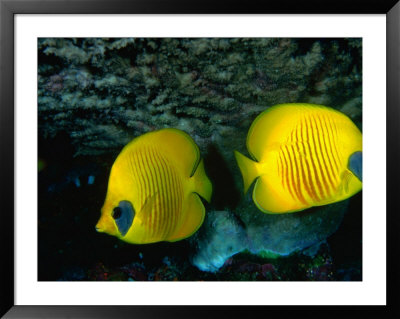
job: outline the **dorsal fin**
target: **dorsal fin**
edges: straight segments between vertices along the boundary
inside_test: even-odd
[[[147,146],[153,145],[170,160],[172,160],[178,167],[182,168],[185,175],[189,177],[193,175],[200,161],[200,152],[198,147],[192,138],[186,132],[173,128],[167,128],[147,133],[134,140],[138,145],[143,144]]]

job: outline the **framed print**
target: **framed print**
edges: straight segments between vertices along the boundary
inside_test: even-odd
[[[321,6],[305,1],[301,8],[294,2],[277,3],[267,8],[255,5],[225,7],[174,2],[78,1],[29,2],[1,1],[1,132],[3,256],[1,313],[5,318],[28,317],[177,317],[233,316],[250,312],[291,313],[302,316],[321,312],[344,316],[370,312],[384,318],[398,314],[395,274],[396,212],[395,190],[399,91],[399,4],[392,0],[384,3],[351,1],[346,7],[330,1]]]

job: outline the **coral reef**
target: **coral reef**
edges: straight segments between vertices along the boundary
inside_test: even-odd
[[[211,142],[224,154],[226,147],[243,149],[243,139],[252,120],[261,111],[271,105],[286,102],[309,102],[326,104],[349,113],[353,118],[360,119],[360,115],[357,111],[361,93],[361,39],[324,40],[312,39],[248,39],[244,38],[232,39],[139,39],[135,38],[113,39],[85,38],[66,39],[60,38],[52,39],[40,38],[38,42],[39,65],[38,86],[39,131],[41,135],[53,137],[60,131],[67,131],[75,148],[75,155],[95,155],[115,151],[124,145],[132,138],[148,131],[164,127],[174,127],[182,129],[191,134],[204,152]]]
[[[223,266],[228,258],[246,249],[248,246],[247,240],[248,240],[246,232],[238,220],[234,218],[234,215],[226,211],[215,211],[207,213],[207,218],[201,229],[191,240],[196,248],[196,252],[192,259],[192,263],[201,270],[214,272]]]
[[[212,38],[38,38],[38,112],[40,172],[39,179],[39,277],[63,280],[227,280],[295,280],[277,259],[274,263],[270,256],[284,256],[282,260],[301,263],[305,257],[298,257],[299,251],[309,247],[317,247],[333,234],[346,216],[347,201],[298,213],[281,215],[266,215],[257,210],[249,196],[242,193],[242,179],[233,155],[235,149],[246,155],[246,134],[254,118],[268,107],[278,103],[301,102],[325,104],[342,111],[362,129],[362,39]],[[189,133],[200,147],[207,173],[213,184],[213,196],[204,224],[194,236],[186,241],[168,244],[170,254],[157,255],[160,248],[127,246],[93,232],[105,194],[109,170],[120,149],[133,138],[146,132],[165,127],[176,127]],[[302,280],[359,280],[361,275],[360,265],[355,262],[335,273],[327,256],[314,265],[308,260],[299,275]],[[157,265],[147,265],[137,256],[139,252],[160,257]],[[196,267],[189,263],[189,259],[173,259],[173,252],[178,246]],[[78,263],[71,254],[79,250],[83,256]],[[49,244],[59,237],[59,245]],[[120,255],[116,266],[115,255]],[[255,256],[262,259],[251,260]]]
[[[156,265],[152,265],[144,261],[130,263],[117,266],[107,266],[102,262],[96,262],[87,269],[79,267],[72,267],[63,271],[61,276],[56,280],[63,281],[80,281],[84,280],[97,281],[212,281],[228,280],[233,281],[290,281],[294,280],[315,281],[354,280],[361,280],[360,265],[350,265],[345,268],[338,268],[334,265],[328,244],[324,243],[318,249],[313,256],[296,253],[291,256],[278,259],[270,259],[242,253],[228,259],[223,266],[217,272],[203,272],[190,265],[187,260],[165,257],[162,262]]]
[[[342,221],[348,205],[348,200],[320,207],[316,207],[297,213],[272,215],[260,213],[249,203],[239,205],[236,214],[224,211],[207,213],[207,220],[197,235],[192,238],[196,251],[192,259],[192,263],[201,270],[214,272],[224,265],[227,259],[235,254],[246,250],[254,254],[281,256],[285,256],[312,246],[318,249],[320,243],[324,242],[326,238],[336,231]]]

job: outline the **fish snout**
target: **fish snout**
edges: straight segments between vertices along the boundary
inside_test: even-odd
[[[116,235],[116,228],[113,222],[114,221],[109,220],[103,216],[102,216],[95,226],[96,231],[100,233],[107,233],[111,235]]]
[[[104,232],[102,227],[101,226],[100,222],[98,222],[95,227],[96,231],[102,233],[100,232]]]

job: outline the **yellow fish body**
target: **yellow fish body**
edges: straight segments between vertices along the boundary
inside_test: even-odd
[[[250,127],[247,138],[247,148],[254,161],[235,151],[235,156],[243,177],[245,194],[253,181],[257,178],[253,192],[253,201],[260,210],[266,213],[287,213],[299,211],[315,206],[320,206],[340,201],[349,198],[361,190],[362,186],[362,134],[355,124],[345,115],[338,111],[321,105],[305,104],[280,104],[267,109],[256,118]]]
[[[129,243],[140,244],[164,241],[175,241],[189,237],[201,226],[205,215],[205,209],[198,194],[209,202],[211,198],[212,186],[205,172],[198,147],[189,135],[177,129],[164,129],[147,133],[133,140],[125,146],[113,164],[110,174],[106,199],[101,211],[101,216],[96,226],[97,231],[107,233]]]

